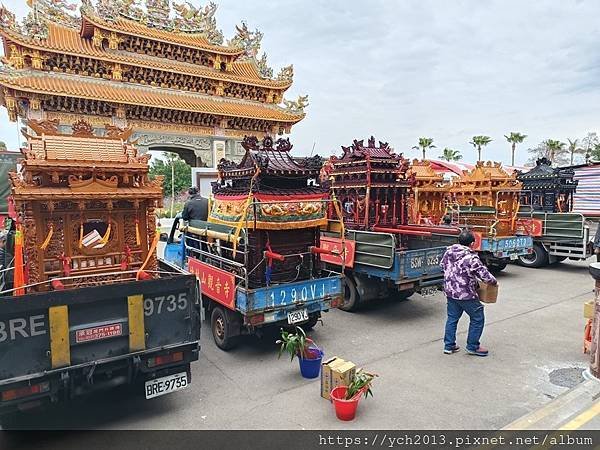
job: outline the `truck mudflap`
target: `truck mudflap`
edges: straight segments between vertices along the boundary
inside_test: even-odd
[[[198,347],[200,330],[198,293],[196,280],[191,275],[181,275],[167,279],[151,280],[52,292],[30,294],[19,297],[0,297],[0,408],[18,402],[19,395],[34,385],[32,396],[55,395],[58,390],[69,390],[71,395],[82,393],[95,384],[101,385],[105,374],[119,374],[105,378],[108,384],[131,381],[136,374],[151,379],[157,371],[179,366],[185,367],[198,358]],[[168,362],[162,366],[155,361]]]
[[[236,309],[245,316],[264,315],[264,324],[288,320],[288,314],[298,311],[305,311],[310,315],[334,308],[341,304],[343,295],[343,275],[324,278],[308,280],[247,290],[238,287],[236,291]]]
[[[533,238],[530,236],[517,236],[495,237],[482,237],[476,233],[476,238],[478,238],[473,248],[477,251],[482,252],[490,253],[496,258],[516,260],[519,256],[529,254],[533,246]]]

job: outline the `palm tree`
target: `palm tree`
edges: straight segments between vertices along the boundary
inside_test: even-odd
[[[442,155],[438,156],[440,159],[448,161],[448,162],[461,160],[462,156],[459,151],[446,147],[443,151]]]
[[[547,139],[545,142],[547,149],[548,157],[552,164],[554,164],[557,156],[564,152],[566,144],[558,140]]]
[[[584,149],[578,146],[578,139],[576,139],[572,140],[568,138],[567,140],[568,142],[568,146],[567,148],[570,155],[570,165],[574,165],[574,155],[577,154],[582,154],[586,151]]]
[[[508,142],[512,144],[512,151],[511,166],[515,166],[515,158],[516,144],[519,144],[523,142],[523,140],[528,136],[517,132],[511,132],[509,136],[505,135],[504,136]]]
[[[421,149],[423,153],[423,160],[427,159],[426,158],[426,150],[431,149],[436,147],[433,143],[433,138],[429,138],[421,137],[423,138],[419,138],[418,144],[417,146],[413,146],[413,149]]]
[[[477,135],[479,136],[473,136],[472,141],[470,141],[470,144],[474,146],[477,149],[478,153],[478,161],[481,161],[481,147],[484,146],[488,145],[492,140],[489,136],[481,135]]]

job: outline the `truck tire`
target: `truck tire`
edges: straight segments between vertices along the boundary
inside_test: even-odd
[[[537,243],[534,243],[532,253],[525,255],[519,256],[519,265],[526,267],[537,268],[545,266],[548,264],[548,255],[546,251],[543,246]]]
[[[232,349],[237,345],[239,333],[234,333],[232,328],[234,324],[230,318],[230,314],[221,306],[214,306],[211,316],[211,328],[215,344],[221,349],[225,351]]]
[[[309,317],[309,321],[305,323],[300,325],[300,326],[303,330],[307,332],[313,329],[320,319],[319,315],[314,314],[316,315]]]
[[[405,301],[409,299],[415,292],[415,290],[413,289],[410,289],[406,290],[398,291],[398,300],[403,301]]]
[[[501,261],[497,261],[499,262],[494,262],[489,264],[488,267],[491,273],[498,273],[504,270],[507,266],[507,262]]]
[[[346,275],[344,278],[345,282],[344,291],[344,299],[343,303],[338,308],[342,310],[348,312],[352,312],[357,310],[359,306],[360,300],[360,296],[357,290],[355,282],[351,275]]]

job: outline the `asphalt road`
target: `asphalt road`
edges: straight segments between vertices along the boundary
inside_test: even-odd
[[[441,294],[426,299],[416,295],[404,302],[389,300],[375,303],[356,313],[333,311],[324,316],[323,326],[318,324],[311,336],[325,349],[327,357],[337,355],[380,374],[373,387],[374,397],[361,401],[355,422],[343,423],[336,420],[331,403],[320,397],[320,382],[301,379],[296,361],[278,360],[274,337],[246,337],[238,349],[226,353],[214,346],[208,325],[204,325],[200,361],[192,366],[192,385],[186,390],[148,401],[143,398],[143,393],[124,389],[99,394],[39,412],[23,415],[9,425],[28,428],[173,429],[462,429],[500,428],[546,403],[581,380],[580,371],[587,366],[587,357],[582,354],[583,302],[592,297],[593,282],[584,263],[565,262],[545,269],[532,269],[510,266],[500,276],[500,297],[497,304],[486,306],[486,325],[482,342],[491,352],[488,358],[469,357],[464,351],[450,356],[442,354],[442,339],[445,316],[445,300]],[[459,343],[463,349],[468,321],[465,316],[459,326]]]

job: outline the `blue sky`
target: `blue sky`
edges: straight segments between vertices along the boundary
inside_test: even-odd
[[[432,137],[437,148],[429,155],[435,157],[446,146],[460,150],[466,161],[472,161],[477,153],[468,143],[473,135],[484,134],[495,139],[484,151],[484,158],[509,163],[510,147],[502,135],[516,130],[529,135],[517,154],[517,164],[527,161],[525,149],[547,138],[564,140],[583,136],[589,131],[599,131],[600,79],[600,2],[568,0],[554,1],[402,0],[284,0],[220,0],[216,18],[226,37],[232,37],[235,25],[242,20],[264,32],[263,49],[276,73],[281,66],[294,63],[295,82],[285,97],[294,99],[300,94],[309,94],[307,117],[293,128],[291,138],[297,154],[309,154],[315,142],[315,152],[323,155],[340,154],[340,146],[373,134],[407,156],[416,157],[421,153],[411,149],[420,136]],[[17,126],[9,121],[3,108],[0,114],[0,140],[5,140],[12,149],[17,147]],[[28,9],[23,0],[3,0],[5,5],[22,16]]]

